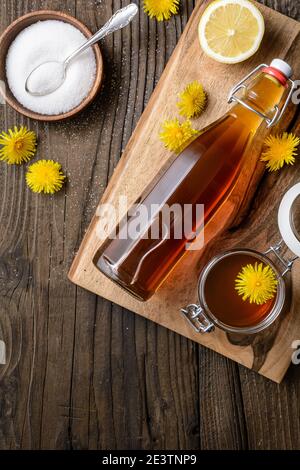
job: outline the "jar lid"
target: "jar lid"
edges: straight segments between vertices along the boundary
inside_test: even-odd
[[[284,196],[281,202],[278,213],[278,223],[280,232],[283,240],[287,246],[296,256],[300,257],[300,236],[297,232],[294,222],[293,211],[293,206],[296,200],[300,194],[300,183],[298,183],[290,188]]]

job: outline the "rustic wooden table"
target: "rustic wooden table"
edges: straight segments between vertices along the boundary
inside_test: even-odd
[[[175,334],[79,288],[67,281],[67,273],[73,258],[108,180],[177,42],[194,6],[194,0],[183,0],[180,14],[166,23],[151,22],[141,10],[139,19],[132,27],[105,40],[102,46],[105,62],[105,80],[103,90],[93,105],[77,118],[65,123],[47,125],[43,123],[31,122],[4,106],[0,110],[1,130],[17,124],[24,124],[35,130],[39,137],[38,157],[60,160],[68,176],[68,183],[64,191],[53,197],[38,196],[29,192],[24,183],[24,167],[16,168],[1,164],[0,183],[2,190],[0,217],[0,339],[5,338],[7,347],[7,364],[0,367],[0,449],[244,449],[294,449],[300,447],[300,378],[297,366],[291,366],[283,383],[279,386],[228,360]],[[30,11],[47,8],[65,11],[77,17],[95,32],[113,12],[129,1],[83,0],[0,0],[0,26],[1,32],[14,19]],[[265,0],[266,4],[300,21],[300,0]]]

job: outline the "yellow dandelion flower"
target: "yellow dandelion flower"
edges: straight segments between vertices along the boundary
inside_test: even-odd
[[[29,166],[26,176],[26,180],[27,184],[32,191],[36,193],[40,193],[53,194],[61,189],[66,178],[61,169],[61,165],[53,160],[41,160]]]
[[[150,18],[156,18],[158,21],[169,20],[172,14],[177,14],[179,7],[179,0],[144,0],[144,11],[148,14]]]
[[[4,161],[9,164],[20,164],[29,161],[34,155],[36,151],[36,134],[32,131],[28,131],[26,127],[21,127],[18,129],[15,125],[14,130],[10,129],[9,128],[8,133],[4,132],[0,133],[0,144],[2,147],[0,150],[0,160]]]
[[[179,111],[181,115],[187,118],[191,118],[199,116],[204,109],[206,104],[207,97],[202,85],[196,80],[189,84],[184,90],[184,91],[179,94],[179,100],[177,104]]]
[[[266,166],[269,171],[276,171],[281,168],[286,164],[293,165],[295,162],[295,157],[297,154],[297,148],[300,143],[300,139],[292,133],[283,132],[282,136],[268,136],[264,143],[268,147],[266,151],[262,153],[261,161],[267,162]]]
[[[242,268],[242,270],[238,275],[235,282],[235,288],[240,296],[242,296],[244,301],[248,299],[251,303],[255,303],[261,305],[274,297],[277,291],[277,286],[278,282],[274,270],[268,265],[266,265],[255,263],[255,265],[250,264]]]
[[[163,123],[161,132],[159,136],[162,141],[169,150],[173,151],[178,154],[193,140],[195,136],[199,135],[199,131],[192,128],[191,124],[188,120],[181,124],[177,118],[173,120],[167,120]]]

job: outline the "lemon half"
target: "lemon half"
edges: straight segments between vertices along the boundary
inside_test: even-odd
[[[264,34],[265,28],[263,16],[255,5],[247,0],[216,0],[207,7],[202,16],[199,25],[199,36],[201,47],[206,54],[217,61],[230,64],[241,62],[252,56],[258,49],[260,45]]]

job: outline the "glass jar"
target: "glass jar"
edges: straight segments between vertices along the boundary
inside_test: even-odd
[[[229,333],[252,334],[261,332],[272,324],[278,317],[283,310],[286,297],[286,286],[285,277],[291,270],[294,262],[300,255],[300,243],[296,227],[294,205],[300,194],[300,182],[288,190],[281,202],[278,214],[278,224],[282,239],[263,253],[251,249],[243,248],[230,250],[215,256],[204,268],[199,278],[198,287],[199,304],[190,304],[180,311],[196,332],[205,333],[211,332],[217,327]],[[241,267],[253,263],[261,263],[265,266],[270,266],[276,276],[277,284],[277,291],[274,298],[262,305],[252,304],[248,301],[244,301],[236,292],[234,286],[234,281]],[[285,259],[282,252],[286,246],[295,256],[290,259]],[[274,261],[269,257],[273,255]]]

